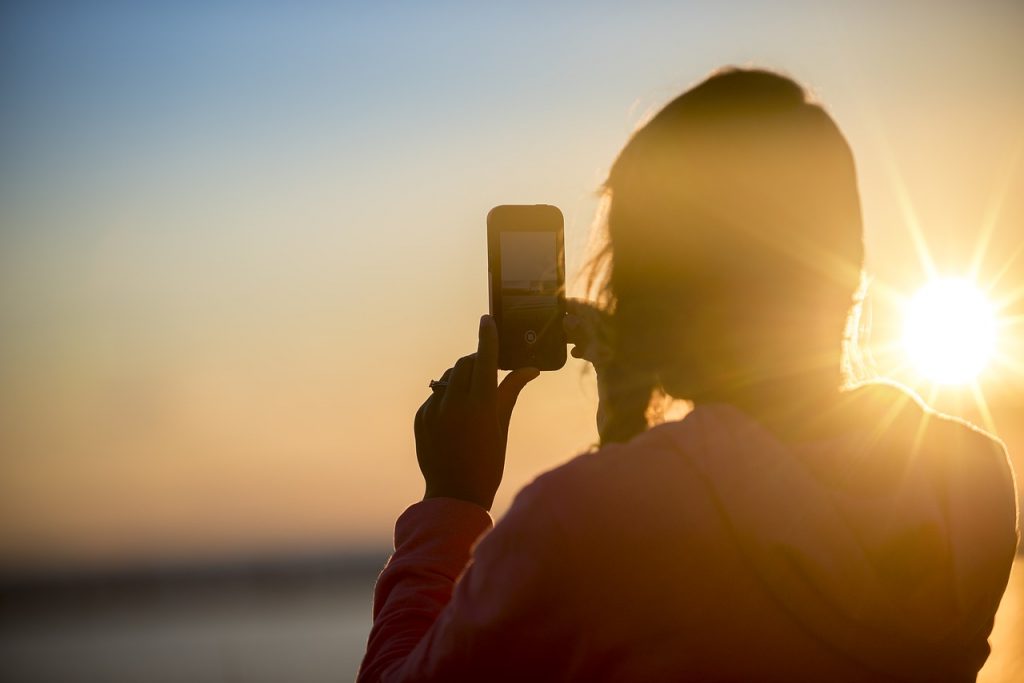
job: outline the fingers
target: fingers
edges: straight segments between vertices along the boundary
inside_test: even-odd
[[[568,299],[567,304],[567,314],[563,320],[563,325],[568,343],[575,346],[570,352],[573,357],[587,360],[596,365],[608,363],[611,355],[611,347],[607,338],[609,320],[608,314],[589,302],[577,299]]]
[[[567,342],[573,344],[578,344],[583,342],[586,337],[586,330],[583,320],[576,313],[568,313],[563,319],[563,329],[565,333]]]
[[[443,390],[442,405],[447,405],[464,400],[471,388],[476,354],[470,354],[459,359],[451,370],[448,380],[448,386]]]
[[[418,440],[423,433],[423,427],[425,419],[424,416],[432,397],[428,397],[415,413],[414,420],[414,434]]]
[[[540,375],[540,371],[535,368],[522,368],[511,371],[497,387],[497,414],[502,433],[507,434],[510,418],[520,392],[528,383]]]
[[[440,379],[441,382],[445,382],[449,381],[454,368],[448,368],[442,375]]]
[[[607,314],[591,303],[578,299],[568,299],[566,303],[566,315],[563,319],[563,327],[568,342],[585,345],[592,338],[600,336],[606,323]]]
[[[480,320],[478,348],[473,370],[471,390],[478,398],[486,398],[492,395],[495,389],[497,375],[498,353],[498,332],[493,318],[489,315],[483,315]]]
[[[433,391],[421,407],[422,419],[429,420],[434,416],[440,407],[443,396],[438,394],[443,394],[447,388],[439,388]],[[446,382],[450,380],[454,368],[448,368],[440,378],[440,382]],[[419,412],[416,419],[420,419]]]
[[[578,314],[580,308],[585,308],[591,306],[586,301],[576,298],[566,298],[565,305],[566,303],[566,311],[570,314]]]
[[[584,323],[581,314],[581,308],[586,305],[580,299],[566,299],[566,314],[562,321],[565,334],[568,343],[580,343],[580,337],[585,334]]]
[[[442,376],[442,380],[447,380],[448,386],[440,391],[441,395],[437,401],[428,401],[421,409],[425,419],[445,405],[449,405],[462,400],[468,395],[479,401],[494,400],[497,391],[501,390],[506,406],[504,422],[506,425],[519,392],[524,385],[540,374],[536,368],[523,368],[512,372],[502,382],[503,390],[496,386],[498,357],[498,332],[493,318],[489,315],[485,315],[480,318],[478,349],[476,353],[462,357]],[[499,405],[499,415],[503,413]]]
[[[414,434],[420,435],[425,425],[433,419],[440,407],[442,398],[439,394],[444,392],[446,388],[433,389],[427,399],[421,404],[414,417]],[[454,368],[448,368],[440,377],[439,381],[444,382],[449,380]]]

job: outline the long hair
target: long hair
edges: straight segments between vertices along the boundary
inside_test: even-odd
[[[862,219],[853,156],[845,139],[829,115],[793,80],[769,71],[734,69],[721,70],[670,102],[633,135],[616,160],[602,189],[605,244],[590,264],[591,284],[610,313],[612,359],[603,371],[609,386],[601,442],[624,441],[649,427],[652,405],[663,396],[697,402],[732,400],[755,387],[779,384],[838,388],[849,379],[844,345],[851,340],[851,315],[861,290],[863,255]]]

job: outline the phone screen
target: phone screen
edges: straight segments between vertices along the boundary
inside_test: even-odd
[[[504,334],[512,340],[521,339],[527,348],[537,345],[548,329],[560,319],[557,234],[552,231],[503,231],[500,235],[501,265],[501,290]]]
[[[542,231],[503,231],[500,235],[503,286],[508,289],[517,289],[529,292],[550,292],[552,287],[557,290],[558,285],[556,232],[548,230]]]

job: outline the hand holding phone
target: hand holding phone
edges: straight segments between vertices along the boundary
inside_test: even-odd
[[[497,384],[498,334],[492,318],[485,315],[480,321],[478,351],[461,358],[441,376],[440,382],[432,383],[431,394],[416,413],[414,424],[417,458],[425,483],[424,499],[443,497],[468,501],[489,510],[502,478],[510,419],[520,390],[540,373],[535,368],[521,368],[510,373]]]
[[[492,209],[487,217],[490,310],[498,329],[499,369],[511,370],[524,367],[534,367],[540,370],[557,370],[566,363],[566,340],[563,324],[565,313],[564,219],[558,208],[548,205],[500,205]]]

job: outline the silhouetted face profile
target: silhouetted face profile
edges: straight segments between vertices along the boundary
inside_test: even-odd
[[[633,136],[618,157],[605,184],[607,233],[605,294],[613,307],[614,373],[631,379],[611,402],[609,426],[602,440],[623,440],[645,427],[643,412],[653,392],[662,389],[672,397],[702,401],[725,400],[743,405],[756,395],[783,389],[780,400],[802,393],[837,392],[843,380],[842,363],[847,318],[859,288],[863,258],[862,223],[853,157],[846,141],[828,114],[795,81],[757,69],[721,71],[670,102]]]

